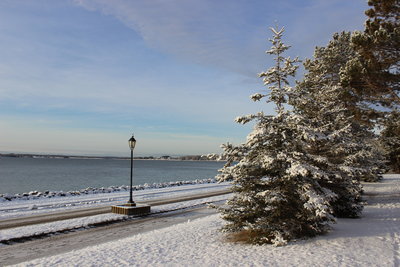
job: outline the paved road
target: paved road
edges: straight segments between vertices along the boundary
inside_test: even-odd
[[[131,220],[96,228],[72,232],[65,234],[57,235],[7,246],[0,246],[0,266],[15,264],[34,259],[59,254],[110,241],[116,240],[137,234],[173,225],[209,215],[215,213],[215,210],[202,207],[193,209],[153,216]]]
[[[36,224],[45,223],[76,218],[90,216],[107,213],[111,213],[111,206],[106,206],[75,210],[43,214],[25,217],[17,218],[13,218],[4,220],[0,220],[0,230],[24,226]],[[221,190],[187,196],[182,196],[174,198],[166,199],[160,199],[149,201],[142,202],[138,202],[138,204],[147,204],[153,206],[163,205],[168,204],[192,200],[215,196],[231,193],[228,189]]]

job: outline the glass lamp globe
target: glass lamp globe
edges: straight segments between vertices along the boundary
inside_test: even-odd
[[[133,150],[134,150],[136,142],[136,140],[133,135],[132,136],[129,140],[128,142],[129,144],[130,149]]]

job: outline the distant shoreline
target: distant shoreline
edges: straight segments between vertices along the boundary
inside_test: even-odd
[[[25,158],[30,158],[65,159],[102,159],[125,160],[130,160],[130,157],[106,156],[91,156],[73,155],[51,154],[41,154],[19,153],[0,153],[0,157]],[[179,156],[181,157],[166,156],[156,157],[152,156],[144,157],[134,157],[135,160],[153,160],[176,161],[226,161],[222,159],[207,158],[207,156],[199,155],[191,155],[187,156]]]

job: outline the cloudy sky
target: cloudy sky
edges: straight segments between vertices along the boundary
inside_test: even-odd
[[[185,154],[199,154],[220,152],[220,143],[242,143],[251,128],[234,123],[234,117],[260,111],[271,113],[274,107],[265,103],[253,103],[248,95],[265,90],[257,74],[271,66],[271,59],[264,53],[270,46],[267,39],[271,36],[268,27],[276,25],[285,26],[285,43],[292,45],[289,56],[311,57],[314,47],[325,45],[334,32],[345,30],[362,30],[367,0],[145,0],[0,0],[0,152],[20,152],[98,155],[129,155],[128,140],[133,131],[137,140],[136,155]]]

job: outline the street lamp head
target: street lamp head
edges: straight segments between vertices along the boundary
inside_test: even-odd
[[[133,135],[132,136],[129,140],[128,142],[129,144],[130,149],[133,151],[135,147],[136,141],[136,140]]]

